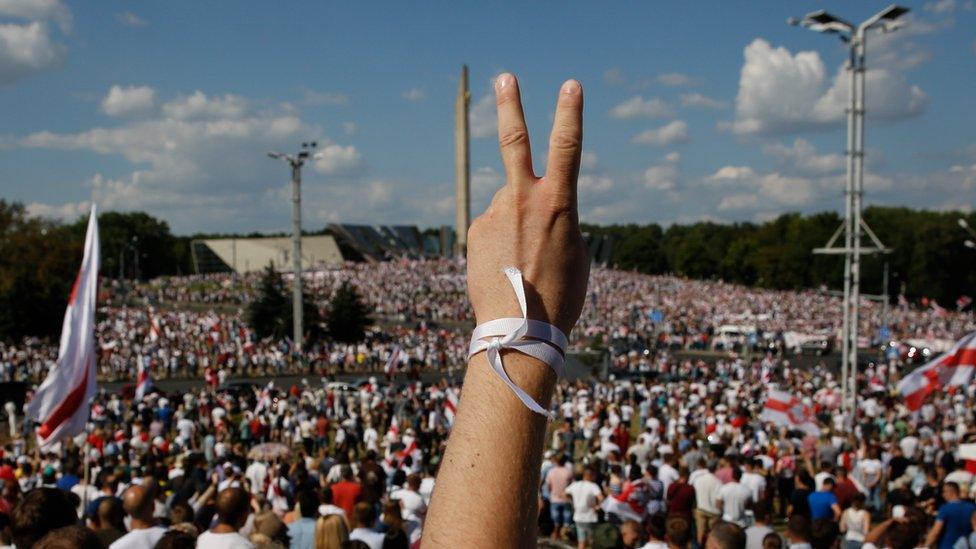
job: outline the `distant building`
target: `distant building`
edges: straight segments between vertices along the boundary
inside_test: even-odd
[[[262,270],[272,263],[275,270],[286,272],[292,271],[292,238],[286,237],[231,238],[193,240],[190,246],[195,273],[236,272],[240,274]],[[302,270],[323,266],[336,265],[345,259],[333,235],[320,235],[302,237]]]

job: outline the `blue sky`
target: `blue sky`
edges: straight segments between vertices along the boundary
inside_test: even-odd
[[[823,7],[856,22],[886,6],[873,2],[414,3],[184,2],[0,0],[0,197],[25,203],[37,215],[73,219],[85,211],[92,195],[104,209],[148,211],[169,221],[175,232],[285,230],[289,225],[287,169],[263,155],[269,149],[291,150],[304,140],[318,139],[325,156],[304,172],[305,228],[315,229],[330,221],[440,225],[453,221],[453,106],[461,64],[471,70],[473,211],[477,216],[503,179],[493,128],[492,77],[505,70],[519,75],[540,173],[557,88],[571,76],[583,82],[586,96],[584,164],[580,183],[582,219],[599,223],[763,220],[783,212],[837,209],[842,205],[845,85],[840,69],[846,53],[839,39],[788,26],[785,19]],[[976,14],[972,0],[914,2],[907,27],[868,39],[867,203],[970,210],[976,205],[976,103]]]

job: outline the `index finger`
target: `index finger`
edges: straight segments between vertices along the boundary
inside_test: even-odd
[[[582,123],[583,95],[581,86],[577,80],[568,80],[560,89],[550,138],[545,180],[551,184],[562,186],[571,196],[575,196],[582,148]]]

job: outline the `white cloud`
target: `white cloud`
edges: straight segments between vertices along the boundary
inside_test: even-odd
[[[724,101],[718,100],[704,95],[700,93],[694,92],[695,93],[682,94],[680,98],[683,107],[693,107],[720,110],[728,107],[728,103]]]
[[[634,96],[617,105],[610,110],[611,117],[619,119],[627,119],[640,117],[657,118],[664,118],[673,116],[673,111],[668,103],[658,98],[645,99],[641,96]]]
[[[222,97],[213,96],[209,97],[199,90],[188,96],[183,96],[163,104],[162,109],[167,117],[178,120],[185,120],[209,118],[238,119],[244,115],[246,103],[242,97],[228,93]]]
[[[591,171],[597,167],[598,161],[598,157],[597,153],[590,151],[583,151],[581,155],[581,170],[589,170]]]
[[[737,134],[770,134],[785,133],[820,127],[842,126],[845,121],[845,109],[848,103],[848,82],[844,69],[838,70],[832,81],[828,80],[827,70],[818,53],[810,51],[793,54],[784,47],[775,48],[763,39],[756,39],[744,49],[745,62],[741,70],[739,88],[735,108],[735,121],[724,126]],[[867,71],[868,118],[891,120],[910,117],[919,114],[926,104],[926,94],[917,86],[909,85],[903,74],[891,68],[876,65]]]
[[[677,120],[658,128],[650,129],[644,131],[634,136],[631,141],[636,144],[643,144],[657,146],[664,146],[672,144],[687,142],[689,140],[687,124],[683,121]]]
[[[675,152],[667,154],[663,161],[647,168],[643,174],[642,182],[646,188],[659,191],[673,191],[676,187],[680,173],[678,164],[680,160],[680,155]]]
[[[132,86],[124,87],[117,85],[113,85],[101,103],[102,111],[111,116],[122,116],[146,112],[152,109],[155,103],[155,92],[153,88],[146,86]]]
[[[348,97],[342,93],[334,92],[322,92],[303,87],[299,90],[302,92],[302,101],[305,105],[314,106],[339,106],[348,104]]]
[[[656,79],[658,83],[667,86],[677,87],[678,86],[688,86],[695,83],[694,79],[684,73],[671,72],[658,75]]]
[[[612,177],[604,175],[581,174],[578,179],[578,187],[581,193],[599,193],[606,192],[614,188],[615,183]]]
[[[344,146],[336,144],[327,144],[316,153],[315,157],[314,166],[317,171],[327,174],[345,174],[357,172],[363,168],[364,164],[361,153],[352,145]]]
[[[415,102],[420,101],[426,98],[426,91],[422,88],[416,87],[418,88],[413,88],[406,91],[402,94],[403,98],[409,101]]]
[[[718,205],[718,209],[723,211],[749,209],[758,206],[758,198],[755,194],[745,193],[724,196]]]
[[[949,14],[955,11],[956,7],[956,3],[955,0],[938,0],[936,1],[924,3],[923,9],[937,15]]]
[[[733,166],[725,166],[716,171],[715,173],[707,178],[709,180],[719,182],[732,181],[755,178],[756,174],[752,168],[747,166]]]
[[[812,144],[803,138],[797,138],[791,146],[778,142],[767,144],[763,149],[764,153],[778,158],[783,164],[793,170],[806,174],[815,175],[828,174],[846,169],[846,159],[844,155],[834,153],[819,155]]]
[[[620,68],[611,68],[605,71],[603,75],[603,80],[607,85],[616,86],[624,84],[626,80]]]
[[[73,23],[71,11],[59,0],[0,0],[0,16],[21,19],[31,21],[45,21],[50,20],[56,22],[63,33],[70,33]]]
[[[50,68],[59,64],[65,55],[66,49],[53,41],[46,23],[42,21],[35,21],[25,24],[0,24],[0,86],[6,85],[39,71]]]
[[[132,165],[126,172],[96,175],[89,181],[97,200],[107,209],[131,210],[144,209],[167,219],[176,229],[269,228],[263,205],[254,197],[273,183],[288,180],[288,173],[282,163],[270,160],[263,153],[268,150],[290,150],[300,141],[312,139],[325,143],[330,142],[318,128],[305,124],[293,114],[280,108],[255,108],[242,97],[231,95],[207,97],[200,93],[174,99],[153,114],[135,119],[124,119],[115,127],[97,127],[75,133],[36,132],[18,139],[18,145],[28,148],[87,151],[99,155],[123,158]]]
[[[355,122],[347,121],[342,124],[343,130],[346,135],[353,135],[358,131],[358,126]]]
[[[812,200],[814,193],[814,185],[810,180],[802,178],[785,176],[776,172],[765,175],[761,178],[758,185],[760,194],[769,199],[781,205],[794,207],[804,205]]]
[[[469,130],[473,138],[489,138],[497,135],[497,115],[495,98],[493,93],[488,92],[470,107],[469,118]]]
[[[90,201],[80,201],[78,202],[71,202],[59,205],[53,205],[44,203],[34,202],[28,203],[25,207],[29,216],[71,222],[75,221],[90,211]]]
[[[125,26],[135,28],[140,27],[144,27],[148,25],[147,21],[146,21],[131,11],[124,11],[117,14],[116,18],[119,23]]]

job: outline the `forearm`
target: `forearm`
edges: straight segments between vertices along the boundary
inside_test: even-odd
[[[471,358],[465,378],[458,413],[438,476],[424,532],[423,547],[534,547],[536,543],[537,495],[542,450],[547,422],[546,418],[529,410],[489,367],[483,352]],[[547,405],[551,399],[555,377],[550,367],[534,359],[515,352],[503,351],[503,362],[512,380],[538,402]]]

